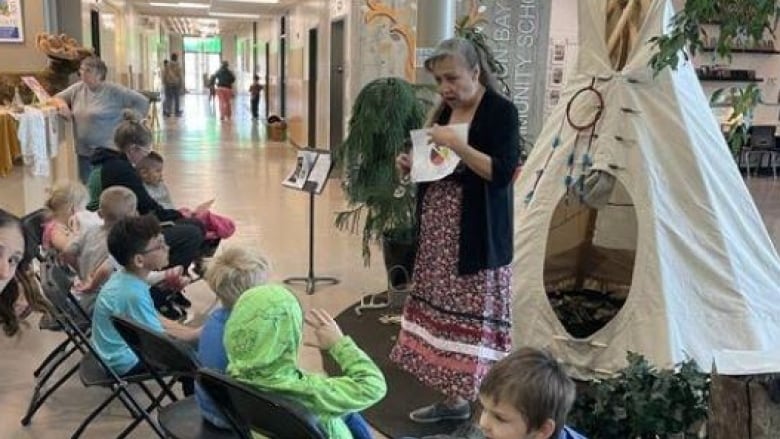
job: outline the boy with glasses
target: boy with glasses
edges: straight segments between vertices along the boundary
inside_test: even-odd
[[[199,338],[201,328],[190,328],[168,319],[157,313],[150,295],[150,286],[146,280],[151,271],[160,269],[168,265],[168,247],[162,234],[159,222],[153,215],[137,217],[127,217],[117,222],[110,230],[108,236],[108,248],[112,257],[124,268],[113,273],[98,294],[93,314],[92,329],[92,342],[101,358],[119,375],[131,375],[141,373],[145,370],[137,357],[115,329],[110,319],[112,315],[125,317],[160,333],[164,332],[180,340],[193,343]],[[185,393],[189,395],[192,391],[190,382],[190,388],[185,388]]]

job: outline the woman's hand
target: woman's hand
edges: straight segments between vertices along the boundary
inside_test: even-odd
[[[317,339],[317,343],[311,345],[322,350],[328,350],[336,344],[344,336],[340,328],[333,318],[323,309],[312,309],[306,314],[305,319],[306,323],[313,328]]]
[[[434,143],[437,146],[443,146],[449,148],[459,155],[466,145],[464,142],[451,127],[437,125],[435,124],[430,130],[430,141]]]
[[[69,107],[65,101],[59,98],[53,97],[48,103],[56,107],[59,113],[62,117],[69,118],[73,115]]]
[[[410,173],[412,162],[411,156],[407,153],[400,153],[396,158],[396,167],[402,175],[406,175]]]

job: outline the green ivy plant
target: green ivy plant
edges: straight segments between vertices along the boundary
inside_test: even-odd
[[[568,419],[568,423],[591,439],[649,439],[678,437],[695,438],[700,427],[706,420],[708,409],[710,379],[708,375],[700,372],[693,361],[687,361],[678,365],[672,370],[660,370],[653,366],[641,355],[629,352],[627,356],[628,366],[621,370],[613,377],[589,383],[589,387],[580,391]]]

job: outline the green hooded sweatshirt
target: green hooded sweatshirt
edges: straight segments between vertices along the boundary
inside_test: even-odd
[[[298,353],[302,338],[303,317],[301,307],[295,296],[281,285],[262,285],[251,289],[242,294],[236,303],[225,327],[224,343],[228,359],[228,372],[232,377],[266,391],[270,391],[298,401],[318,416],[328,437],[334,439],[351,439],[352,435],[341,418],[348,413],[358,412],[378,402],[386,394],[386,383],[383,375],[375,364],[354,342],[350,337],[344,337],[327,351],[343,371],[343,376],[329,377],[303,371],[297,366]]]

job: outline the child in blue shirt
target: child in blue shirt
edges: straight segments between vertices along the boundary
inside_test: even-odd
[[[223,340],[225,326],[233,306],[241,294],[253,287],[267,283],[269,264],[265,258],[254,254],[245,248],[231,248],[224,251],[210,263],[204,277],[209,286],[215,293],[219,299],[222,306],[214,311],[205,322],[198,346],[198,358],[202,366],[225,373],[228,362]],[[228,429],[229,425],[211,400],[200,387],[196,385],[196,396],[203,418],[216,427]]]
[[[160,333],[165,332],[181,341],[193,342],[197,340],[200,334],[200,328],[190,328],[163,317],[156,311],[150,293],[150,286],[146,280],[151,270],[159,270],[168,265],[168,247],[162,234],[159,222],[152,214],[140,217],[129,217],[121,219],[111,227],[107,238],[109,254],[124,268],[113,273],[98,294],[93,312],[92,329],[92,342],[98,354],[116,374],[125,376],[144,372],[144,368],[137,357],[116,330],[109,318],[113,315],[121,316],[132,320]]]

